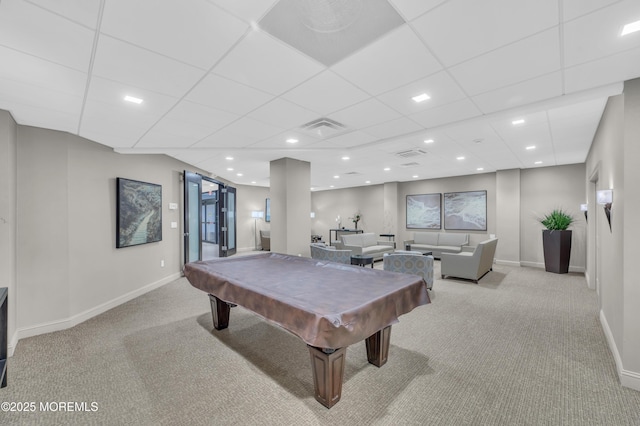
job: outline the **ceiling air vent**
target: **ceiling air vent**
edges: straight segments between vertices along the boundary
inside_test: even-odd
[[[402,158],[409,158],[423,155],[427,154],[427,151],[420,149],[409,149],[411,150],[407,150],[396,152],[395,155]]]
[[[410,162],[408,163],[400,164],[400,167],[407,168],[416,167],[420,165],[419,163],[415,162]]]
[[[334,120],[327,118],[320,118],[305,124],[302,126],[302,130],[316,137],[326,138],[335,136],[346,131],[348,127]]]

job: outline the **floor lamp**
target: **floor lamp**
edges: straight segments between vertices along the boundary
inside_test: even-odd
[[[257,224],[257,220],[263,218],[263,211],[252,211],[251,213],[251,217],[254,218],[254,236],[255,250],[258,250],[258,237]]]

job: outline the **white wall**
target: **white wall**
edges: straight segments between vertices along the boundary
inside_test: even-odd
[[[181,210],[168,210],[170,201],[182,205],[180,173],[189,165],[162,155],[119,155],[106,147],[66,133],[18,125],[17,166],[17,236],[17,328],[20,338],[71,326],[180,276],[182,251]],[[116,177],[123,177],[162,185],[163,238],[160,242],[119,249],[115,249],[116,227]],[[172,221],[180,223],[177,229],[169,228]]]
[[[11,354],[16,341],[15,333],[17,320],[16,313],[17,287],[16,289],[17,271],[16,245],[17,237],[17,209],[16,205],[17,195],[17,125],[9,113],[0,109],[0,287],[8,287],[8,342]]]
[[[521,185],[520,207],[521,211],[521,257],[527,266],[544,267],[544,258],[542,244],[542,231],[544,227],[537,220],[558,207],[574,216],[575,222],[570,228],[572,232],[572,244],[570,260],[570,271],[584,272],[586,264],[586,223],[579,206],[587,201],[584,187],[585,175],[585,164],[574,164],[565,166],[533,168],[522,170],[520,179]]]
[[[586,161],[586,175],[585,184],[589,198],[588,254],[587,275],[591,284],[595,283],[601,309],[600,319],[614,357],[619,376],[623,385],[640,391],[640,301],[640,283],[638,279],[637,264],[640,253],[637,243],[640,237],[640,225],[637,220],[640,207],[640,171],[638,167],[640,131],[640,79],[625,82],[623,94],[609,99]],[[611,225],[610,229],[602,206],[595,204],[595,191],[601,189],[614,189]]]

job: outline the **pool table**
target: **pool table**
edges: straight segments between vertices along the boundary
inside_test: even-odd
[[[398,322],[398,317],[430,302],[424,280],[420,276],[392,272],[275,253],[259,254],[194,262],[185,265],[184,272],[187,279],[195,287],[209,294],[215,330],[228,328],[231,306],[239,305],[278,325],[303,340],[308,346],[311,358],[316,400],[329,409],[340,400],[344,372],[346,347],[365,339],[368,361],[379,367],[385,364],[388,356],[391,325]]]

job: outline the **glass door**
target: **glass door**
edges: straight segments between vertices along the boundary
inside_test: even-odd
[[[201,209],[202,177],[197,174],[185,171],[184,176],[184,248],[185,264],[200,260],[202,256],[201,231],[200,222],[201,224]]]
[[[236,253],[236,189],[228,186],[221,182],[185,170],[184,175],[184,230],[185,264],[196,261],[229,256]]]

